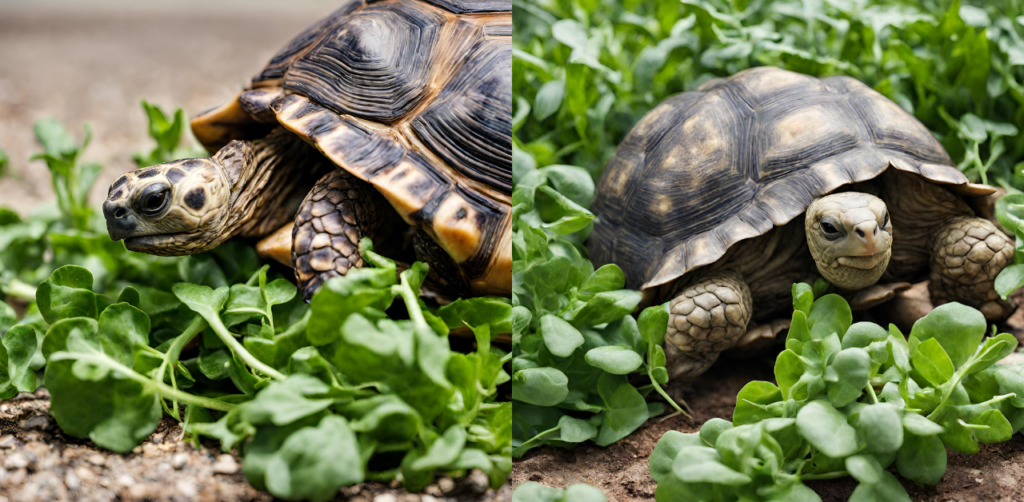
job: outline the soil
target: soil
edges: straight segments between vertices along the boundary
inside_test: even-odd
[[[693,420],[680,415],[653,419],[624,440],[604,448],[587,443],[572,450],[543,447],[533,450],[515,462],[511,480],[513,486],[528,481],[535,481],[548,486],[562,487],[577,483],[589,483],[604,490],[610,502],[653,502],[656,484],[649,474],[649,456],[660,437],[667,431],[696,432],[705,421],[715,417],[731,419],[737,393],[750,380],[773,380],[773,358],[762,359],[723,359],[692,384],[692,389],[682,395],[694,412]],[[982,445],[979,454],[970,455],[948,451],[948,464],[946,473],[938,485],[921,487],[899,476],[894,466],[890,470],[899,478],[914,501],[923,502],[955,501],[962,502],[1024,501],[1024,486],[1018,480],[1024,478],[1024,436],[1017,434],[1009,441],[997,444]],[[852,478],[807,482],[821,497],[824,502],[843,502],[849,498],[857,484]]]

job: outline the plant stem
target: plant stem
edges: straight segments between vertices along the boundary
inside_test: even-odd
[[[279,380],[285,380],[286,376],[256,358],[244,348],[240,342],[228,331],[219,317],[215,315],[207,320],[214,331],[225,345],[241,359],[251,367],[272,378]]]
[[[401,280],[401,285],[397,289],[406,304],[410,318],[414,323],[418,329],[422,329],[433,334],[433,329],[427,324],[418,303],[418,296],[412,289],[406,277],[402,275]]]
[[[15,278],[13,279],[2,289],[4,293],[10,296],[30,301],[34,301],[36,296],[36,288]]]
[[[849,476],[849,474],[845,471],[834,471],[826,473],[818,474],[812,474],[801,476],[801,480],[811,480],[832,479]]]
[[[206,321],[197,314],[182,334],[175,338],[164,355],[164,360],[157,371],[155,380],[163,383],[163,377],[168,365],[173,366],[177,364],[181,352],[186,345],[200,332],[207,327]],[[174,383],[173,368],[172,370],[172,384]]]
[[[98,365],[105,366],[121,373],[130,379],[134,380],[146,386],[155,388],[156,392],[165,398],[177,400],[185,403],[219,411],[231,411],[236,405],[217,400],[190,394],[144,376],[112,359],[104,355],[58,352],[51,355],[51,360],[83,360],[92,362]]]
[[[871,400],[872,404],[877,404],[878,400],[875,392],[871,383],[869,382],[865,387],[865,389],[869,396]]]

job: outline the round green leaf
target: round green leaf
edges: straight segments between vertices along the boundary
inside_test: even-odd
[[[630,349],[618,346],[605,346],[592,349],[586,353],[585,359],[588,364],[612,374],[621,375],[626,375],[636,370],[642,366],[643,362],[643,358],[638,354]]]
[[[848,424],[845,416],[825,401],[817,400],[809,403],[799,410],[797,417],[797,423],[798,432],[813,446],[827,456],[833,458],[841,458],[851,455],[858,450],[855,430]]]
[[[574,327],[566,321],[554,315],[549,314],[541,317],[541,333],[545,344],[550,352],[554,355],[560,357],[569,357],[575,350],[584,343],[584,339],[581,333]]]
[[[516,372],[512,379],[512,396],[515,400],[539,406],[553,406],[562,402],[568,396],[568,379],[565,374],[557,369],[548,367],[526,369]]]
[[[946,450],[941,440],[936,435],[925,435],[907,434],[905,438],[904,443],[897,456],[897,467],[902,476],[919,483],[933,485],[940,481],[945,472],[947,465],[947,459]]]
[[[868,446],[868,450],[874,453],[892,453],[900,449],[904,439],[903,429],[899,412],[894,405],[887,403],[877,403],[863,408],[860,412],[860,416],[857,427]]]
[[[983,314],[979,310],[955,302],[940,305],[915,323],[912,329],[910,338],[923,342],[929,339],[936,339],[950,359],[954,367],[960,367],[975,351],[986,333],[987,322]]]

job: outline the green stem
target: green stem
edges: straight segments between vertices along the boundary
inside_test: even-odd
[[[834,471],[832,472],[825,473],[819,474],[812,474],[801,476],[801,480],[811,480],[832,479],[850,476],[846,471]]]
[[[236,405],[217,400],[194,395],[179,390],[158,381],[153,380],[135,371],[104,355],[59,352],[51,355],[51,360],[83,360],[92,362],[98,365],[106,366],[123,374],[129,378],[138,382],[145,386],[152,387],[164,398],[177,400],[185,403],[219,411],[231,411]]]
[[[173,340],[167,351],[163,356],[164,360],[160,367],[158,368],[156,376],[157,381],[163,382],[163,376],[168,365],[173,366],[176,364],[184,347],[199,333],[207,327],[206,321],[201,316],[196,315],[189,325],[180,335]]]
[[[286,376],[256,358],[244,348],[240,342],[227,330],[220,318],[215,315],[207,320],[218,337],[242,360],[251,367],[272,378],[279,380],[285,380]]]
[[[3,289],[4,293],[10,296],[30,301],[34,301],[36,297],[36,288],[15,278],[10,281]]]
[[[556,432],[560,430],[560,425],[559,425],[547,430],[539,433],[526,441],[516,448],[522,448],[547,435]]]
[[[674,409],[688,418],[693,419],[691,415],[685,411],[665,392],[654,378],[653,375],[653,366],[648,370],[648,375],[651,381],[653,387]]]
[[[872,404],[878,404],[878,399],[876,394],[870,381],[865,387],[867,393],[871,400]]]
[[[426,322],[418,303],[418,296],[412,289],[406,277],[402,275],[401,280],[401,285],[397,289],[406,304],[410,318],[414,323],[418,329],[422,329],[432,333],[433,331]]]

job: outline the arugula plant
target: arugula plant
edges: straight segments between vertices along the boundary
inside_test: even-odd
[[[418,262],[399,274],[395,263],[374,253],[368,239],[359,248],[372,268],[362,268],[327,283],[308,306],[297,296],[295,285],[284,279],[268,280],[269,265],[261,268],[244,283],[216,287],[187,283],[174,284],[166,307],[181,314],[175,335],[155,337],[154,320],[144,310],[140,293],[129,286],[114,300],[92,291],[94,279],[88,269],[70,265],[59,268],[36,289],[41,329],[25,323],[8,328],[0,354],[0,395],[8,397],[19,391],[33,391],[43,380],[51,395],[51,413],[64,432],[115,451],[128,451],[153,432],[164,413],[183,421],[188,433],[217,438],[226,452],[239,447],[247,479],[256,487],[288,500],[328,500],[340,487],[369,480],[400,480],[409,490],[420,491],[440,471],[457,477],[474,468],[488,473],[493,487],[502,485],[511,469],[511,402],[497,402],[497,387],[511,379],[502,367],[512,356],[491,345],[492,334],[511,331],[514,310],[507,300],[487,298],[462,299],[432,312],[418,297],[428,266]],[[477,352],[466,354],[449,350],[448,330],[466,325],[476,334]],[[395,319],[386,314],[396,301],[401,302],[409,319]],[[0,322],[16,323],[6,308]],[[198,352],[185,350],[195,340],[199,341]]]
[[[849,305],[836,294],[815,299],[810,285],[797,283],[793,288],[794,311],[785,350],[775,359],[775,383],[751,381],[739,393],[731,422],[718,418],[707,421],[697,433],[668,432],[659,440],[650,458],[651,475],[658,484],[655,500],[821,500],[803,481],[851,476],[859,482],[850,501],[910,501],[900,482],[886,469],[895,464],[901,476],[922,484],[936,484],[946,471],[946,448],[965,453],[977,453],[979,443],[1005,442],[1024,425],[1024,365],[1003,366],[994,364],[1017,349],[1017,339],[1005,333],[985,339],[987,324],[981,312],[957,303],[942,305],[915,323],[908,338],[891,324],[888,330],[868,322],[853,323]]]
[[[513,193],[515,231],[513,239],[513,302],[514,308],[512,378],[514,457],[543,444],[566,447],[589,440],[603,446],[621,439],[664,410],[661,402],[647,402],[652,392],[682,411],[660,386],[668,381],[663,344],[669,316],[665,306],[648,307],[636,321],[631,315],[641,300],[641,292],[624,289],[625,279],[620,267],[610,264],[595,270],[581,244],[590,230],[593,216],[586,207],[594,200],[594,184],[588,173],[579,167],[556,165],[524,172]],[[650,383],[636,388],[629,376],[643,374]]]
[[[207,155],[205,151],[191,144],[185,147],[181,146],[182,137],[188,135],[188,130],[186,116],[181,108],[177,108],[170,119],[160,107],[142,99],[141,104],[148,121],[148,128],[149,136],[156,142],[156,146],[148,153],[139,152],[133,155],[133,159],[139,168],[150,166],[184,158],[203,157]]]

